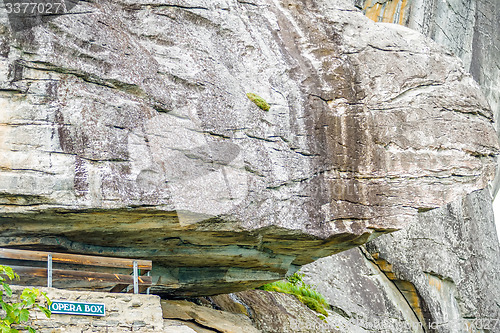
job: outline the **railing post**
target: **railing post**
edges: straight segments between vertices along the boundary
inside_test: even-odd
[[[52,286],[52,254],[49,253],[47,259],[47,287],[51,288]]]
[[[151,287],[148,287],[146,291],[146,294],[149,295],[150,293],[150,291]],[[151,276],[151,272],[149,270],[147,273],[147,276]]]
[[[139,293],[138,278],[138,265],[137,261],[134,260],[133,263],[133,274],[134,278],[133,282],[134,294],[138,294]]]

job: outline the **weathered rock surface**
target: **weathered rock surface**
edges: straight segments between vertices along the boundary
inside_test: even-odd
[[[493,222],[493,212],[491,208],[491,199],[488,189],[473,193],[441,208],[420,214],[418,220],[402,230],[370,242],[366,246],[368,251],[363,248],[355,249],[318,261],[303,268],[309,282],[316,283],[319,291],[323,293],[340,315],[336,320],[339,324],[352,325],[357,329],[348,328],[349,332],[377,331],[382,332],[500,332],[500,247]]]
[[[244,315],[250,318],[254,326],[258,328],[261,332],[272,333],[306,333],[327,332],[331,333],[344,332],[339,326],[334,326],[330,323],[319,318],[317,313],[313,311],[303,304],[292,295],[274,292],[268,292],[260,290],[250,290],[226,295],[219,295],[210,297],[211,304],[225,311]]]
[[[500,78],[500,20],[500,2],[490,0],[448,0],[444,1],[426,0],[354,0],[355,4],[364,11],[366,15],[374,21],[396,23],[407,26],[429,37],[450,50],[463,61],[463,65],[480,85],[495,116],[497,133],[500,132]],[[497,177],[494,185],[495,193],[499,190],[500,177]]]
[[[199,304],[184,300],[162,300],[161,304],[164,318],[164,332],[173,333],[208,333],[212,332],[231,333],[314,333],[323,332],[334,333],[346,331],[336,323],[329,320],[320,319],[317,314],[291,295],[259,290],[248,290],[241,292],[192,299]],[[330,317],[336,314],[330,311]]]
[[[337,308],[339,316],[333,319],[350,332],[366,332],[374,330],[378,332],[500,332],[499,272],[500,268],[500,251],[496,235],[489,191],[483,190],[469,195],[437,210],[419,214],[418,222],[412,222],[407,229],[383,237],[368,243],[368,250],[358,249],[348,251],[304,267],[303,271],[309,275],[309,282],[316,283],[318,287]],[[484,1],[355,1],[368,17],[376,21],[404,24],[429,36],[461,58],[465,66],[480,84],[495,115],[499,114],[498,92],[499,60],[498,19],[500,8],[496,2]]]
[[[244,332],[247,333],[259,333],[261,331],[254,327],[250,319],[245,314],[237,314],[213,309],[208,307],[197,305],[191,302],[183,300],[173,301],[162,301],[161,303],[163,318],[169,320],[167,323],[174,327],[173,323],[177,322],[192,329],[194,332],[207,332],[236,333]]]
[[[331,304],[334,314],[329,316],[329,321],[342,328],[341,332],[425,332],[420,329],[419,320],[405,298],[401,291],[381,269],[364,248],[355,248],[330,257],[321,259],[302,268],[301,272],[306,274],[306,282],[315,284],[317,288]]]
[[[285,273],[313,260],[357,246],[379,235],[416,222],[417,212],[439,207],[477,189],[486,187],[494,172],[498,145],[490,110],[475,81],[463,70],[461,62],[430,40],[404,27],[374,24],[345,1],[268,1],[260,3],[232,1],[119,1],[79,2],[70,13],[24,31],[13,32],[4,16],[0,39],[0,217],[1,245],[154,259],[155,292],[183,294],[212,294],[244,289],[283,277]],[[257,93],[272,105],[269,113],[260,109],[245,96],[247,92]]]

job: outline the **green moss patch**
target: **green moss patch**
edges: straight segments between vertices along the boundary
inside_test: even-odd
[[[300,301],[311,309],[327,317],[328,316],[327,309],[329,309],[329,305],[323,296],[315,290],[313,286],[307,284],[302,281],[303,275],[296,273],[288,277],[286,281],[279,281],[261,286],[259,289],[267,291],[272,291],[290,294],[295,296]]]
[[[253,102],[261,109],[265,111],[269,111],[270,107],[270,105],[261,97],[256,94],[252,93],[246,93],[247,97]]]

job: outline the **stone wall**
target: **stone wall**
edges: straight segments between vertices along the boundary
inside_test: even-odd
[[[163,332],[163,320],[159,297],[152,295],[143,295],[123,294],[83,291],[71,291],[52,288],[40,288],[52,300],[95,303],[104,303],[106,310],[106,317],[53,314],[50,319],[46,318],[44,314],[39,311],[33,311],[31,317],[32,318],[31,325],[36,328],[38,333],[56,333],[60,332],[71,333],[94,332],[129,332],[133,331],[142,332]],[[18,296],[25,287],[13,286],[14,293]]]

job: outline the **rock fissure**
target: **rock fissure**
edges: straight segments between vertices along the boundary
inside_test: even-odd
[[[377,266],[381,273],[385,275],[393,284],[394,286],[405,300],[412,311],[420,327],[411,326],[417,331],[428,332],[427,324],[425,320],[423,311],[420,304],[421,300],[417,289],[411,282],[402,280],[396,276],[392,269],[392,265],[385,260],[377,253],[375,257],[364,248],[360,247],[362,253],[367,259]]]

